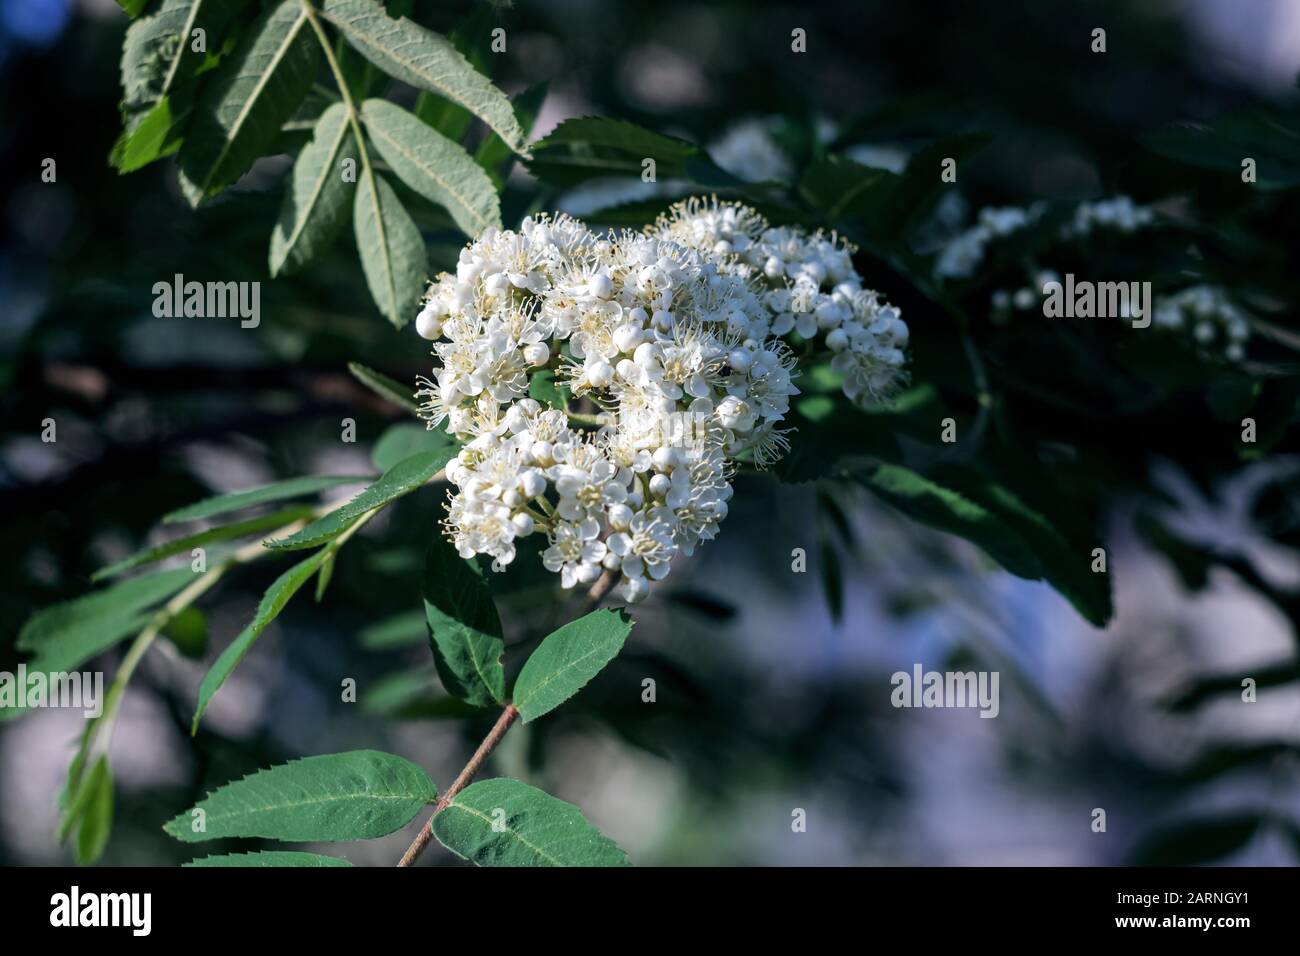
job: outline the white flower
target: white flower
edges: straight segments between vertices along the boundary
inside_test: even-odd
[[[562,588],[569,589],[579,583],[591,584],[600,576],[602,569],[601,563],[606,555],[606,544],[595,537],[600,529],[581,524],[560,521],[549,535],[550,546],[542,554],[542,561],[547,570],[560,573]]]
[[[559,497],[558,512],[563,519],[575,522],[590,522],[598,532],[605,507],[623,503],[628,497],[626,482],[620,480],[619,469],[603,455],[599,445],[576,442],[563,447],[563,459],[549,471]]]
[[[662,580],[668,573],[671,560],[677,553],[677,546],[673,539],[672,524],[666,519],[663,509],[654,509],[633,515],[628,532],[619,532],[611,535],[606,542],[608,547],[620,560],[620,567],[625,578],[635,578],[648,577],[653,580]]]

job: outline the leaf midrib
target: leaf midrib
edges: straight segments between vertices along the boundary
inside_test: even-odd
[[[186,41],[197,18],[199,9],[203,6],[204,0],[194,0],[187,14],[185,22],[179,36],[180,42],[175,55],[169,67],[160,92],[159,99],[168,94],[185,53],[186,47]]]
[[[303,215],[286,241],[285,250],[286,261],[303,233],[328,180],[335,158],[339,153],[346,138],[349,127],[348,117],[344,115],[339,125],[339,131],[330,148],[310,195],[310,200]]]
[[[481,232],[491,223],[473,208],[466,197],[445,180],[431,167],[425,165],[416,154],[413,154],[402,148],[401,144],[385,131],[381,124],[367,123],[367,127],[372,137],[381,139],[392,146],[395,151],[418,168],[436,182],[459,203],[462,208],[475,223],[477,232]]]
[[[458,94],[453,90],[439,85],[445,77],[456,75],[454,73],[434,74],[422,70],[412,61],[399,56],[395,50],[391,50],[374,41],[372,37],[359,30],[348,31],[345,25],[322,9],[321,14],[334,23],[336,27],[348,33],[350,39],[401,65],[415,75],[425,78],[438,93],[446,97],[482,120],[507,143],[522,143],[521,138],[508,138],[507,132],[475,110],[468,99]],[[396,25],[396,29],[401,30],[400,21],[393,20],[384,14],[384,19],[392,21]]]
[[[420,792],[380,794],[375,793],[332,795],[326,795],[318,798],[257,806],[247,806],[237,811],[220,814],[207,813],[207,822],[224,822],[255,814],[323,805],[335,802],[363,800],[404,800],[419,799],[427,803],[431,795],[427,792]]]
[[[287,31],[284,39],[278,47],[267,68],[259,77],[254,87],[231,126],[229,135],[224,138],[222,148],[200,186],[199,196],[205,195],[213,178],[223,165],[231,149],[241,133],[243,125],[269,82],[290,48],[297,38],[298,32],[306,21],[306,13],[300,11]]]
[[[507,833],[552,865],[560,868],[563,863],[526,839],[515,829],[508,826],[501,830],[492,832],[502,832]],[[494,823],[488,815],[466,805],[453,800],[448,809],[455,808],[461,810],[482,821],[488,823],[490,827]]]
[[[553,671],[533,687],[528,695],[528,701],[532,699],[555,680],[582,662],[600,652],[603,648],[596,646]],[[526,700],[523,705],[528,705]]]

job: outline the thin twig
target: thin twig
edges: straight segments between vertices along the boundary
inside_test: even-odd
[[[617,579],[617,575],[614,571],[606,569],[598,580],[592,586],[585,597],[583,613],[587,613],[597,607],[612,588]]]
[[[397,867],[409,867],[415,862],[431,840],[433,819],[448,806],[459,792],[471,782],[520,713],[512,704],[507,704],[491,730],[479,746],[465,767],[436,803],[433,811],[418,834],[403,855]]]
[[[431,840],[433,819],[449,805],[452,801],[473,779],[519,715],[513,704],[507,704],[496,722],[464,768],[435,804],[433,811],[398,863],[397,867],[410,867],[420,856]],[[596,607],[612,588],[617,578],[615,572],[607,569],[588,591],[584,600],[584,614]]]

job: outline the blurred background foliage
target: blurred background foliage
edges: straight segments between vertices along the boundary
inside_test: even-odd
[[[565,209],[606,224],[644,224],[676,197],[710,191],[752,199],[774,219],[836,228],[859,245],[858,270],[902,310],[912,332],[914,388],[887,410],[826,415],[816,399],[835,385],[810,374],[785,480],[742,474],[726,531],[645,608],[625,653],[561,714],[510,734],[495,766],[575,802],[638,863],[1294,863],[1300,848],[1300,577],[1295,414],[1300,157],[1300,11],[1284,0],[768,4],[535,0],[508,5],[415,2],[414,19],[456,38],[506,92],[539,104],[535,136],[574,116],[614,116],[697,145],[654,183],[576,173],[568,159],[594,150],[557,143],[509,174],[501,203],[507,226],[532,209]],[[106,162],[119,130],[117,65],[126,18],[107,0],[0,0],[5,242],[0,262],[0,493],[4,502],[0,670],[17,666],[13,635],[33,609],[89,591],[91,571],[149,542],[158,515],[207,495],[300,474],[368,472],[370,447],[401,415],[347,375],[353,359],[407,383],[428,369],[427,345],[376,314],[348,234],[301,275],[269,281],[265,252],[289,158],[262,159],[238,186],[194,212],[182,200],[170,160],[121,177]],[[174,863],[190,856],[158,827],[214,785],[293,756],[366,746],[402,753],[449,781],[486,728],[444,704],[418,615],[423,548],[440,515],[438,493],[404,498],[345,549],[323,601],[298,598],[216,700],[196,739],[187,730],[202,664],[167,646],[137,674],[115,740],[116,824],[105,863]],[[1158,293],[1201,283],[1225,287],[1257,320],[1247,359],[1232,363],[1174,332],[1129,330],[1120,322],[994,317],[991,297],[1046,264],[1060,273],[1152,281]],[[1078,601],[1005,572],[968,543],[915,523],[883,503],[863,461],[901,464],[983,503],[1017,501],[1011,517],[1043,516],[1055,558],[1108,549],[1107,578],[1048,569]],[[0,727],[0,863],[59,862],[53,803],[81,716],[50,710]],[[890,708],[890,673],[926,669],[996,669],[1002,674],[1001,716]],[[262,282],[262,324],[153,317],[153,284],[179,272],[188,279]],[[933,252],[984,207],[1038,203],[1048,211],[962,280],[937,276]],[[573,613],[526,556],[494,581],[515,652]],[[240,629],[281,565],[266,560],[223,582],[192,627],[208,660]],[[1059,229],[1077,203],[1120,193],[1160,210],[1154,229],[1062,241]],[[404,194],[429,244],[431,273],[452,264],[463,238],[434,206]],[[391,863],[409,833],[349,851],[354,862]],[[938,183],[937,159],[959,156],[958,184]],[[494,25],[507,29],[507,53],[483,52]],[[1259,159],[1260,182],[1241,182],[1240,156]],[[339,704],[340,681],[356,678],[361,702]],[[939,441],[941,418],[957,420],[957,445]],[[1243,416],[1258,420],[1259,441],[1239,441]],[[790,573],[795,547],[810,554],[809,574]],[[43,419],[58,421],[58,443],[40,441]],[[794,27],[807,30],[807,53],[790,52]],[[1093,28],[1107,30],[1107,52],[1090,52]],[[342,419],[356,419],[358,442],[341,442]],[[807,833],[790,831],[794,808],[808,811]],[[1258,702],[1240,701],[1245,677],[1258,682]],[[57,182],[40,181],[44,158],[57,160]],[[1107,809],[1107,832],[1090,830],[1096,807]],[[627,152],[593,149],[614,166]]]

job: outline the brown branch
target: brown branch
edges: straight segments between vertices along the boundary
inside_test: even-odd
[[[519,715],[519,711],[511,704],[507,704],[496,722],[459,775],[435,803],[433,811],[398,863],[397,867],[410,867],[420,856],[431,840],[433,821],[473,779]],[[617,574],[607,569],[588,591],[584,601],[584,614],[599,605],[617,580]]]
[[[611,590],[617,579],[617,574],[613,571],[606,569],[598,580],[592,586],[585,597],[583,614],[589,612],[598,606],[607,594]]]
[[[448,806],[459,792],[470,783],[520,713],[512,704],[507,704],[501,715],[460,774],[441,796],[435,805],[432,813],[397,865],[399,867],[409,867],[415,862],[431,840],[433,819]]]

